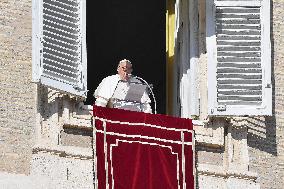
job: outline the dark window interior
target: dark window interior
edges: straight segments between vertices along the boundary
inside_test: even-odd
[[[132,74],[143,78],[149,83],[154,84],[154,93],[156,97],[158,113],[165,113],[166,103],[166,40],[165,27],[166,21],[165,17],[166,5],[166,0],[147,0],[141,1],[123,0],[117,1],[87,1],[87,42],[88,64],[88,95],[86,104],[93,104],[94,100],[93,94],[95,89],[103,78],[109,75],[116,74],[116,70],[119,60],[126,58],[132,62],[134,70]]]

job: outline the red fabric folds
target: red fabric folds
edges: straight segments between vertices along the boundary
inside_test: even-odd
[[[99,189],[113,188],[118,189],[155,189],[159,188],[166,189],[190,189],[194,188],[192,139],[192,121],[188,119],[175,118],[170,116],[155,114],[147,114],[138,112],[134,112],[117,109],[112,109],[94,106],[95,144],[96,155],[95,160],[97,169],[95,178]]]

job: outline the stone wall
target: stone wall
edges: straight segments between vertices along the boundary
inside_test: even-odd
[[[29,171],[29,167],[32,152],[31,147],[33,144],[33,135],[35,123],[35,92],[36,90],[35,85],[31,83],[32,69],[32,4],[31,0],[19,0],[15,1],[7,0],[0,0],[0,42],[1,46],[0,51],[0,171],[23,173],[27,174]]]
[[[284,19],[283,21],[284,13],[284,0],[273,0],[271,6],[271,15],[273,19],[271,21],[272,57],[272,69],[273,93],[273,117],[266,117],[252,118],[249,120],[248,135],[248,139],[250,162],[250,169],[258,173],[259,177],[257,181],[261,184],[261,188],[278,189],[283,188],[284,182],[284,109],[284,38]]]
[[[269,117],[263,117],[243,118],[241,126],[248,129],[247,133],[248,157],[249,161],[248,165],[248,169],[251,174],[255,173],[259,174],[256,181],[260,184],[260,188],[282,188],[284,184],[284,127],[284,102],[283,104],[284,96],[284,29],[283,11],[284,9],[284,0],[271,0],[271,28],[272,50],[272,71],[273,93],[273,116]],[[205,46],[206,41],[204,36],[205,28],[205,0],[199,0],[199,18],[200,40],[199,44],[200,52],[200,56],[199,61],[200,65],[199,69],[200,73],[200,86],[201,94],[203,94],[201,101],[201,112],[200,119],[206,119],[207,112],[206,111],[207,105],[206,96],[207,92],[206,85],[206,71],[207,60]],[[219,166],[224,162],[224,168],[228,161],[226,156],[230,156],[227,151],[229,151],[225,145],[225,153],[221,150],[213,147],[209,148],[197,148],[198,152],[197,156],[200,164]],[[200,188],[206,188],[202,183],[207,183],[214,182],[209,179],[203,181],[203,176],[199,177]],[[207,166],[205,170],[200,169],[200,173],[213,174],[213,172],[207,171]],[[239,147],[238,141],[234,146],[234,148]],[[232,124],[238,127],[238,121]],[[252,175],[246,174],[246,177],[255,177]],[[228,135],[226,127],[224,135]],[[231,156],[236,154],[233,150]],[[219,174],[216,172],[212,178]],[[237,170],[239,166],[233,166]],[[240,151],[240,154],[245,153]],[[225,143],[227,142],[226,136]]]
[[[31,83],[32,66],[32,0],[0,0],[0,7],[0,112],[0,171],[29,174],[31,162],[34,175],[49,176],[54,173],[45,173],[37,168],[44,165],[41,161],[46,162],[49,171],[55,171],[57,162],[65,162],[63,169],[65,177],[69,179],[69,167],[73,170],[71,160],[66,157],[60,160],[54,152],[65,151],[69,146],[81,147],[78,154],[83,154],[85,149],[90,155],[90,136],[86,134],[79,135],[73,130],[75,126],[90,126],[90,118],[81,118],[80,112],[72,112],[71,101],[66,97],[48,98],[49,91],[45,91],[47,95],[41,95],[45,89],[40,89],[38,109],[42,120],[40,124],[36,122],[37,105],[36,100],[37,90],[35,84]],[[227,184],[236,183],[234,173],[228,174],[229,166],[238,167],[239,161],[230,161],[239,156],[229,157],[236,151],[229,148],[231,143],[235,146],[239,146],[239,152],[244,158],[246,151],[246,136],[249,149],[249,171],[258,173],[259,177],[257,181],[261,184],[261,188],[281,188],[284,184],[284,130],[284,55],[284,11],[284,0],[272,0],[272,56],[273,104],[274,117],[256,117],[247,119],[245,124],[248,128],[248,133],[243,136],[238,136],[235,128],[229,128],[227,124],[220,126],[214,122],[214,125],[200,126],[196,133],[200,144],[208,141],[212,146],[200,145],[197,149],[197,156],[202,174],[199,179],[201,188],[206,188],[202,184],[214,183],[216,179],[221,179],[225,188]],[[201,73],[206,73],[205,29],[204,0],[199,0],[200,20],[200,57]],[[51,149],[46,149],[39,146],[32,159],[32,148],[35,136],[39,137],[42,143],[51,145]],[[206,119],[206,96],[202,102],[200,120]],[[200,79],[201,91],[206,91],[206,74],[201,74],[205,76]],[[82,164],[83,169],[86,165],[92,166],[90,160],[76,160],[76,164]],[[212,178],[205,176],[212,172],[207,169],[214,170],[216,166],[225,168],[220,170],[216,169]],[[91,183],[92,176],[89,169],[86,172],[88,183]],[[250,173],[245,173],[244,178],[256,178]],[[72,181],[77,181],[85,178],[78,179],[78,174]],[[68,128],[62,132],[61,138],[59,134],[63,130],[64,126]],[[35,126],[41,129],[35,133]],[[231,178],[225,181],[221,177]],[[72,147],[70,151],[77,149]],[[84,130],[91,130],[89,127]],[[247,129],[242,126],[242,130]],[[48,164],[49,159],[52,163]],[[244,166],[243,170],[248,169]],[[246,161],[245,157],[242,162]]]

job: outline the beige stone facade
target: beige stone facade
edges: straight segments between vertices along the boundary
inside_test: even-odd
[[[0,7],[0,138],[0,172],[0,187],[21,188],[28,186],[36,188],[93,188],[93,172],[94,168],[92,144],[92,130],[90,108],[85,106],[77,99],[31,82],[32,76],[32,0],[0,0]],[[278,189],[283,188],[284,182],[284,61],[284,0],[272,0],[271,5],[272,74],[273,88],[273,116],[265,117],[217,118],[207,119],[205,109],[201,109],[200,119],[194,122],[195,126],[197,143],[196,150],[197,183],[198,188],[269,188]],[[204,24],[205,20],[204,5],[205,0],[199,0],[200,43],[198,48],[200,52],[199,62],[205,65],[207,60],[206,52]],[[201,91],[206,91],[206,77],[202,75],[200,79]],[[207,106],[204,97],[201,103],[201,107]],[[199,70],[206,72],[206,65]],[[32,182],[36,180],[37,185]]]
[[[284,24],[283,18],[284,2],[283,0],[272,0],[272,17],[271,24],[272,28],[271,32],[272,46],[272,80],[274,81],[273,100],[273,117],[264,117],[250,118],[248,126],[248,139],[250,162],[250,168],[259,174],[258,182],[260,183],[262,188],[272,188],[274,189],[283,188],[284,184],[284,129],[284,106],[283,102],[284,82],[283,83],[284,75],[284,40],[283,36]]]
[[[0,154],[1,158],[0,165],[0,171],[23,173],[28,174],[30,169],[30,163],[32,152],[32,147],[34,144],[34,136],[36,104],[36,86],[31,82],[32,74],[32,38],[31,34],[32,30],[32,22],[31,15],[32,13],[30,0],[24,1],[16,1],[2,0],[0,4],[1,9],[0,14],[0,41],[1,45],[0,52],[0,94],[1,98],[0,103]]]

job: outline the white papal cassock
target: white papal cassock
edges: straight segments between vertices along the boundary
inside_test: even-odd
[[[117,73],[116,75],[112,75],[107,77],[103,79],[95,91],[94,96],[96,98],[95,105],[99,106],[108,107],[114,107],[122,109],[130,110],[135,111],[139,111],[147,113],[152,113],[152,110],[150,105],[151,101],[146,91],[143,94],[140,100],[139,99],[140,102],[120,101],[118,101],[114,98],[113,97],[115,90],[119,90],[117,88],[118,83],[121,85],[125,85],[125,88],[127,88],[130,82],[131,83],[142,83],[141,81],[135,78],[131,77],[128,82],[123,82],[119,83],[120,79],[121,80],[119,75]]]

